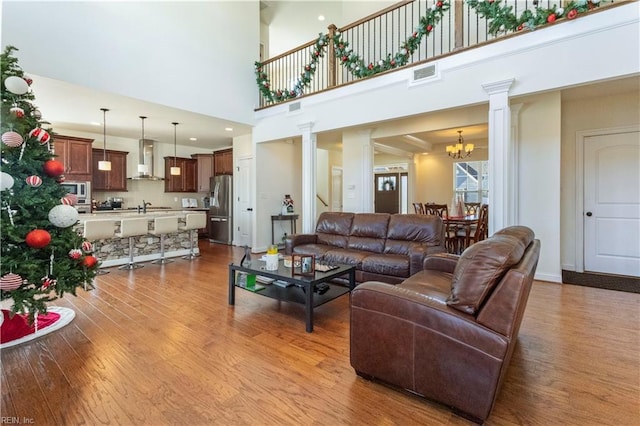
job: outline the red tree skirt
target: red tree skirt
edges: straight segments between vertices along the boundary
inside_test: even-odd
[[[37,314],[37,330],[36,323],[29,325],[28,320],[28,315],[24,314],[15,314],[12,318],[9,310],[2,310],[2,316],[0,326],[0,348],[4,348],[26,342],[59,329],[69,323],[75,317],[75,313],[72,309],[57,307],[51,307],[46,314]]]

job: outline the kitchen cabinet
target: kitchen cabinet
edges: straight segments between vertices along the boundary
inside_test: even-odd
[[[187,158],[175,157],[175,166],[181,168],[181,174],[176,176],[170,174],[170,170],[174,165],[174,157],[164,157],[165,163],[165,192],[197,192],[197,159]]]
[[[64,164],[64,172],[66,180],[71,181],[90,181],[92,178],[92,147],[93,139],[82,138],[69,136],[56,135],[52,142],[53,150],[57,160]]]
[[[214,154],[193,154],[192,158],[196,159],[197,163],[197,192],[210,193],[210,179],[213,175],[214,163]]]
[[[233,175],[233,149],[226,149],[222,150],[214,152],[214,173],[217,177],[217,175]]]
[[[127,168],[127,152],[122,151],[106,150],[106,160],[111,162],[111,171],[102,171],[98,169],[98,162],[103,160],[104,156],[103,150],[93,148],[92,153],[93,172],[92,187],[93,191],[127,191],[127,182],[126,178]]]

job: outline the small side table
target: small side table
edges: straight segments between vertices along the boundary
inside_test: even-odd
[[[290,221],[290,228],[291,234],[296,234],[296,222],[299,216],[298,214],[280,214],[278,215],[272,215],[271,218],[272,242],[270,243],[275,244],[274,225],[276,221]]]

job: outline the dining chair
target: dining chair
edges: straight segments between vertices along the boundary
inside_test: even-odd
[[[414,210],[416,214],[425,214],[425,211],[423,203],[419,202],[415,202],[411,204],[413,204]]]
[[[456,253],[458,249],[457,246],[457,226],[454,224],[449,222],[448,204],[425,203],[424,208],[425,214],[438,216],[442,218],[445,229],[445,247],[449,253]]]
[[[481,203],[477,202],[468,202],[470,203],[465,203],[465,211],[466,215],[475,215],[479,213],[479,208],[480,210]]]

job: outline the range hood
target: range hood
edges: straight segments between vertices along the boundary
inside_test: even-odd
[[[139,152],[138,175],[128,179],[137,180],[151,180],[156,181],[165,179],[154,175],[154,145],[157,141],[149,139],[139,139]]]

